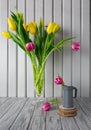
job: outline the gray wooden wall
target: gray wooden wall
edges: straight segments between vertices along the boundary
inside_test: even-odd
[[[0,97],[3,96],[8,96],[13,97],[11,96],[26,97],[34,97],[35,95],[34,91],[33,78],[32,68],[30,60],[20,48],[10,40],[5,39],[1,34],[2,31],[8,29],[7,22],[7,17],[9,16],[10,10],[14,11],[14,7],[16,6],[19,11],[23,12],[27,23],[34,20],[38,22],[41,16],[45,21],[45,24],[47,24],[51,21],[55,21],[61,25],[61,35],[57,35],[55,42],[62,39],[63,38],[71,36],[71,35],[76,37],[75,40],[81,42],[81,50],[77,52],[73,52],[70,46],[65,47],[61,53],[56,52],[50,56],[48,60],[46,65],[45,76],[45,82],[44,87],[45,85],[44,91],[42,96],[48,97],[55,96],[61,96],[61,87],[54,84],[54,80],[58,72],[62,75],[66,85],[73,85],[77,87],[78,89],[78,96],[83,96],[88,97],[90,94],[90,40],[90,0],[0,0]]]

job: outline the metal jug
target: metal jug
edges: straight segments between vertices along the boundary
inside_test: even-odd
[[[68,108],[72,108],[73,106],[73,98],[74,98],[78,97],[77,96],[77,88],[76,88],[72,86],[65,86],[67,85],[63,86],[63,107]],[[73,96],[73,91],[74,89],[75,93],[74,97]]]

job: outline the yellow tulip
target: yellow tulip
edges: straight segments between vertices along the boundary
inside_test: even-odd
[[[55,33],[59,31],[60,29],[60,25],[59,24],[55,24],[54,28],[53,29],[53,33]]]
[[[12,38],[11,37],[9,33],[4,31],[2,33],[3,37],[4,36],[8,39]]]
[[[23,26],[26,31],[27,29],[27,27],[25,23],[23,23]]]
[[[12,19],[10,18],[8,18],[8,24],[10,29],[12,30],[16,30],[16,25]]]
[[[30,33],[35,35],[36,33],[37,27],[36,22],[32,22],[28,24],[27,29]]]
[[[50,22],[47,28],[47,32],[48,34],[53,33],[53,30],[56,24],[57,23],[51,22]]]
[[[47,32],[48,34],[52,33],[52,22],[50,22],[47,28]]]

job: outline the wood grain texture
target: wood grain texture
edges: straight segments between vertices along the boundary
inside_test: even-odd
[[[17,104],[14,104],[5,115],[1,118],[0,123],[0,129],[2,130],[6,130],[10,128],[12,124],[15,120],[22,109],[25,104],[26,100],[24,98],[23,100],[19,99],[17,102]]]
[[[35,129],[40,130],[45,130],[45,113],[42,109],[42,103],[44,102],[40,102],[40,98],[39,101],[36,103],[35,110],[34,110],[32,118],[28,127],[28,130],[37,130]]]
[[[42,109],[42,104],[47,101],[54,98],[4,98],[0,98],[0,130],[91,130],[91,98],[80,98],[74,99],[74,104],[77,108],[77,116],[73,117],[64,117],[60,116],[57,114],[58,108],[61,105],[54,104],[56,105],[52,105],[52,107],[50,111],[44,112]],[[56,99],[62,102],[62,98],[55,98]]]
[[[46,130],[52,130],[50,129],[55,130],[57,129],[58,130],[62,130],[62,126],[60,116],[57,114],[58,106],[57,104],[53,105],[52,104],[52,108],[51,111],[47,112],[46,115]],[[55,99],[56,99],[56,98],[55,97]],[[54,125],[53,126],[53,124],[54,124]]]
[[[75,101],[76,107],[77,105],[78,111],[77,116],[75,118],[77,124],[80,130],[81,128],[81,130],[84,129],[90,130],[91,129],[91,125],[90,120],[89,120],[87,115],[85,111],[83,111],[83,110],[85,106],[83,108],[80,106],[81,102],[80,99],[79,101]],[[91,115],[90,118],[91,120]],[[86,108],[86,110],[87,110],[87,109]]]
[[[29,124],[33,114],[35,104],[34,106],[34,104],[32,100],[28,100],[24,107],[23,108],[21,112],[18,116],[17,118],[11,127],[10,130],[26,130],[28,126],[28,124]]]
[[[12,106],[12,105],[16,103],[17,100],[15,98],[13,99],[10,98],[8,99],[1,105],[0,106],[0,119],[7,113]]]
[[[91,111],[90,113],[91,109],[91,103],[90,102],[91,100],[89,100],[85,98],[81,99],[79,99],[77,100],[79,103],[83,111],[88,118],[89,120],[91,116]],[[80,100],[80,102],[78,101]]]
[[[1,98],[0,96],[0,107],[6,100],[7,102],[7,98],[5,97],[6,98]],[[9,99],[9,98],[8,97],[8,99]]]

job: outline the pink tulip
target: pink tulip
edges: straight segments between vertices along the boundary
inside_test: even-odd
[[[80,42],[74,42],[72,45],[72,50],[76,51],[80,50]]]
[[[45,102],[44,104],[43,102],[42,109],[45,111],[49,111],[51,108],[51,104],[49,102]]]
[[[59,76],[53,81],[58,85],[61,85],[63,83],[63,79]]]
[[[29,51],[33,51],[35,48],[35,44],[31,42],[29,43],[27,43],[26,46],[26,50]]]

